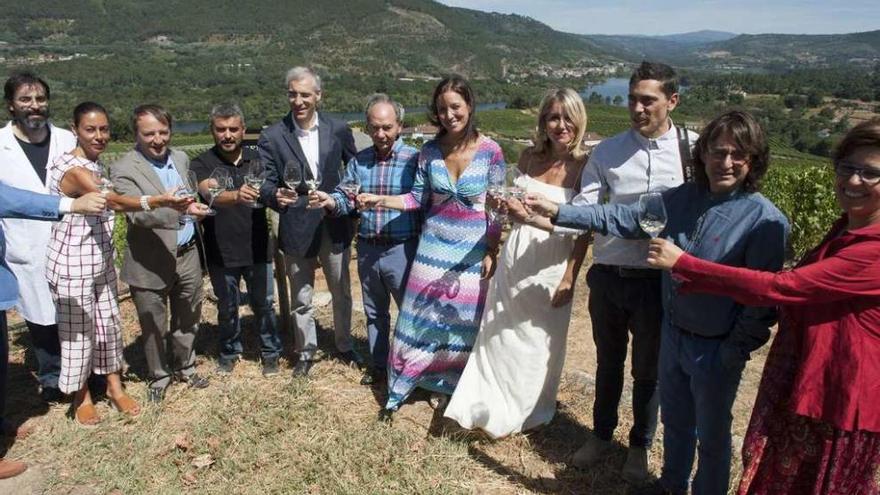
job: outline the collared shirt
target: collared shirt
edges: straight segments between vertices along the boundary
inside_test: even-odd
[[[205,253],[209,265],[230,268],[249,266],[259,263],[269,263],[272,259],[269,247],[269,231],[265,208],[253,208],[247,205],[237,204],[223,207],[216,207],[217,216],[208,217],[203,221]],[[233,181],[233,188],[239,189],[244,182],[244,177],[252,161],[259,161],[259,155],[255,150],[244,148],[238,164],[229,163],[220,153],[216,145],[192,160],[190,167],[195,173],[199,182],[207,180],[215,169],[220,168],[228,171]]]
[[[418,150],[403,143],[402,139],[398,139],[393,146],[390,156],[385,160],[378,160],[375,146],[364,149],[349,161],[342,183],[357,178],[361,186],[361,192],[382,195],[398,195],[410,192],[414,182],[418,164]],[[383,208],[376,208],[360,212],[361,216],[358,233],[359,237],[384,241],[400,242],[419,236],[422,219],[420,210],[402,212]],[[349,215],[354,205],[339,186],[331,195],[336,203],[336,209],[332,212],[333,216]]]
[[[311,171],[313,177],[317,177],[319,157],[319,132],[318,134],[319,121],[317,113],[314,114],[312,126],[307,130],[302,129],[298,124],[295,118],[292,118],[296,136],[300,144]]]
[[[170,190],[175,188],[184,184],[184,180],[175,166],[170,151],[164,162],[154,160],[141,152],[142,155],[148,162],[152,164],[159,178],[166,190]],[[192,222],[187,222],[178,230],[177,237],[177,245],[182,246],[191,240],[195,234],[195,228]]]
[[[667,224],[661,235],[696,257],[729,265],[776,272],[782,267],[789,226],[787,219],[773,204],[759,193],[736,192],[723,195],[712,194],[704,184],[688,183],[662,193],[668,216]],[[729,342],[748,353],[759,347],[769,339],[769,328],[775,322],[775,311],[769,308],[744,307],[729,297],[703,294],[685,294],[678,292],[678,284],[671,279],[669,271],[662,271],[662,299],[666,320],[670,325],[698,335],[714,337],[730,334]],[[631,239],[648,239],[639,226],[638,205],[609,204],[584,206],[560,205],[556,223],[569,227],[592,228],[604,234]],[[643,260],[647,258],[647,249],[640,254]]]
[[[602,141],[594,150],[582,173],[580,193],[572,200],[572,204],[579,205],[604,203],[617,204],[631,204],[637,202],[640,195],[649,192],[661,192],[677,186],[684,181],[676,129],[670,120],[670,129],[657,139],[649,139],[632,129]],[[648,266],[645,259],[647,240],[631,240],[595,234],[593,248],[594,263],[643,268]],[[696,142],[696,134],[692,133],[691,143]]]

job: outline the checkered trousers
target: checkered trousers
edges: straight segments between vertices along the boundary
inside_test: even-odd
[[[103,274],[87,279],[60,279],[50,284],[57,310],[57,321],[61,346],[61,372],[59,380],[59,387],[62,392],[71,393],[81,389],[91,373],[104,375],[123,370],[123,345],[117,298],[117,278],[114,270],[109,270]]]

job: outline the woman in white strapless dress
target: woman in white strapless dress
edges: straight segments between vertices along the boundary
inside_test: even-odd
[[[490,284],[480,330],[471,355],[444,414],[466,428],[480,428],[495,439],[550,422],[555,413],[557,391],[564,362],[573,287],[587,248],[587,236],[550,234],[551,227],[548,221],[543,230],[534,226],[515,223],[499,257],[497,270]],[[567,202],[574,196],[586,155],[582,142],[586,126],[586,113],[580,96],[571,89],[550,90],[542,101],[535,146],[525,150],[518,161],[521,174],[514,182],[528,193],[539,193],[558,202]],[[507,200],[510,210],[522,209],[518,200]]]

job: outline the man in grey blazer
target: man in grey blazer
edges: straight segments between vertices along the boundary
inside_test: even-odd
[[[285,84],[291,111],[279,122],[265,129],[258,142],[260,157],[267,169],[267,179],[261,189],[261,202],[280,212],[279,231],[280,248],[284,252],[286,268],[290,283],[291,312],[294,323],[295,350],[300,355],[293,371],[293,376],[306,376],[311,369],[317,348],[317,341],[312,300],[315,270],[320,259],[332,298],[336,347],[343,361],[360,365],[363,360],[354,352],[350,335],[352,306],[349,267],[350,251],[353,229],[351,217],[330,218],[324,215],[324,209],[307,209],[307,180],[319,179],[318,190],[332,192],[341,179],[343,167],[356,153],[352,132],[346,123],[317,113],[317,106],[322,96],[320,77],[307,67],[296,67],[287,72]],[[295,185],[285,185],[285,169],[295,167],[301,180]],[[295,186],[296,195],[288,186]]]
[[[184,153],[170,148],[172,117],[165,109],[157,105],[141,105],[135,109],[132,122],[137,146],[110,167],[112,181],[117,193],[140,197],[144,211],[126,213],[127,239],[120,279],[129,284],[140,322],[150,382],[148,401],[161,403],[168,385],[176,378],[196,388],[206,387],[209,381],[195,373],[195,357],[193,345],[201,314],[202,290],[202,270],[197,246],[198,228],[193,218],[204,217],[206,206],[194,203],[188,209],[190,218],[183,217],[174,209],[162,208],[151,211],[144,198],[183,186],[188,177],[189,161]],[[170,332],[167,324],[170,305]]]

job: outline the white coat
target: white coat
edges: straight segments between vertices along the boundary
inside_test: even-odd
[[[46,268],[47,250],[54,222],[19,219],[3,218],[0,222],[5,233],[6,243],[6,261],[18,280],[19,290],[19,299],[16,307],[25,319],[31,322],[43,325],[50,325],[56,323],[56,310],[46,277]],[[12,121],[0,130],[0,182],[18,188],[41,193],[48,193],[47,185],[40,182],[39,177],[13,134]],[[59,155],[73,150],[76,146],[76,140],[72,132],[50,125],[50,142],[48,164],[52,163]]]

